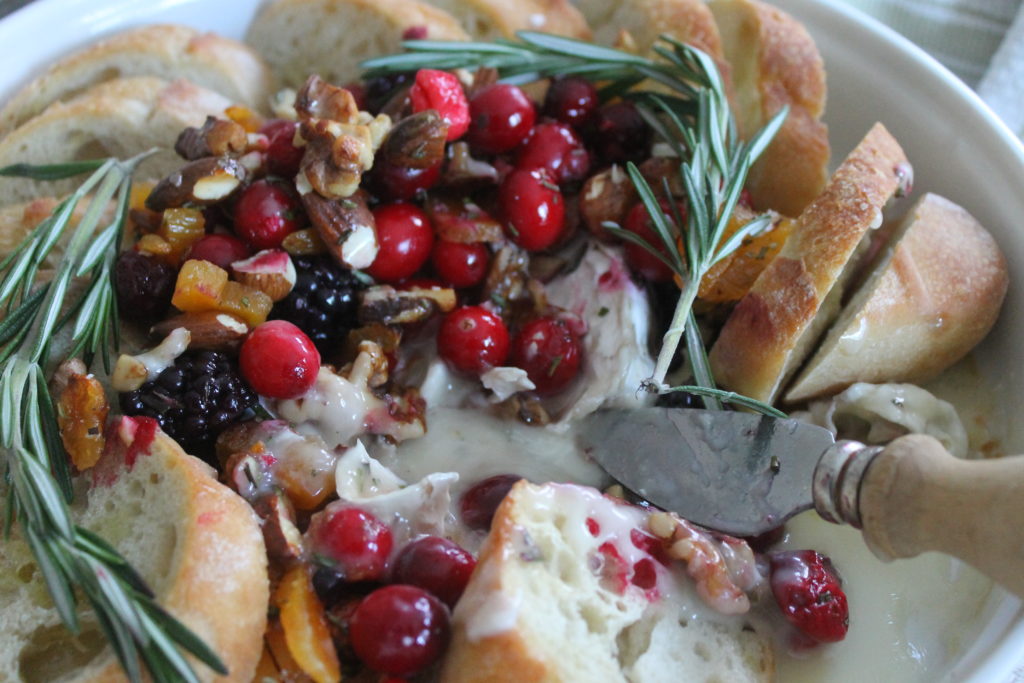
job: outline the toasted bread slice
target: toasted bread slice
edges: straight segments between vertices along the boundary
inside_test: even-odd
[[[1008,287],[1007,263],[991,235],[963,208],[936,194],[925,194],[908,213],[875,269],[844,309],[821,346],[785,396],[787,401],[796,402],[839,391],[854,383],[921,382],[930,379],[961,358],[983,338],[994,324]]]
[[[499,506],[473,576],[453,615],[453,636],[440,679],[446,683],[564,681],[610,682],[695,681],[770,681],[775,663],[768,642],[746,627],[744,615],[723,616],[703,604],[678,562],[665,567],[637,546],[634,535],[646,529],[648,512],[581,486],[554,484],[538,486],[521,480]],[[654,571],[651,585],[636,578],[637,567],[644,563]]]
[[[258,520],[246,502],[215,480],[213,471],[204,462],[186,454],[148,418],[120,418],[108,431],[107,449],[94,471],[81,476],[92,481],[74,515],[77,523],[110,541],[143,576],[161,604],[215,649],[231,672],[228,677],[217,677],[211,670],[196,663],[194,667],[202,680],[250,681],[261,654],[268,596],[267,560]],[[9,681],[77,683],[127,681],[90,612],[81,612],[83,634],[73,639],[60,623],[26,543],[15,538],[0,545],[0,601],[6,608],[0,624],[0,679]]]
[[[793,231],[776,258],[762,272],[728,318],[709,356],[713,373],[721,386],[771,404],[837,315],[843,289],[864,250],[858,249],[870,229],[881,225],[883,208],[910,176],[910,166],[898,143],[881,124],[876,124],[838,168],[823,191],[797,218]]]
[[[275,0],[264,6],[248,28],[245,40],[267,60],[287,86],[298,87],[314,72],[330,82],[345,85],[359,78],[359,61],[400,51],[400,43],[407,31],[419,37],[437,40],[468,40],[469,36],[454,17],[442,10],[418,0]]]
[[[460,21],[463,28],[473,39],[490,41],[499,38],[511,38],[519,30],[540,31],[584,39],[590,38],[590,29],[582,15],[568,0],[520,0],[514,3],[503,0],[429,0],[429,4],[444,10]]]
[[[202,33],[189,27],[173,25],[154,25],[128,30],[96,43],[57,62],[15,94],[0,112],[0,137],[42,112],[52,102],[70,100],[96,84],[118,78],[152,76],[170,80],[184,79],[220,94],[233,101],[258,110],[266,109],[275,87],[272,71],[255,52],[242,43],[210,33]]]
[[[618,44],[623,31],[629,34],[637,54],[647,55],[660,34],[668,34],[683,42],[695,46],[719,60],[723,57],[721,41],[714,19],[704,0],[580,0],[577,5],[590,25],[596,42],[609,45]]]
[[[773,209],[787,216],[796,216],[818,195],[827,180],[830,151],[826,125],[820,121],[826,98],[825,70],[822,59],[813,40],[803,25],[784,12],[758,0],[712,0],[709,4],[717,23],[726,60],[730,63],[738,126],[743,137],[750,138],[786,105],[790,112],[774,140],[751,170],[747,185],[756,209]]]
[[[128,158],[154,147],[161,149],[139,167],[139,177],[161,177],[180,167],[183,161],[173,152],[174,142],[182,129],[189,126],[200,126],[208,115],[220,115],[233,103],[221,95],[184,80],[170,82],[154,77],[138,77],[101,82],[72,101],[55,103],[0,141],[0,166],[21,162],[49,164],[111,156]],[[0,205],[28,200],[41,195],[68,193],[81,179],[42,183],[22,179],[2,178],[0,182]]]

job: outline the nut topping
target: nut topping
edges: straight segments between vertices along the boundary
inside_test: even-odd
[[[454,309],[456,298],[454,289],[437,287],[431,288],[413,288],[406,290],[398,290],[386,284],[369,288],[361,294],[358,317],[361,324],[366,325],[374,323],[390,324],[406,324],[424,320],[438,312],[446,313]]]
[[[306,82],[296,95],[294,107],[299,118],[325,119],[347,124],[352,124],[357,122],[359,111],[356,101],[348,90],[328,83],[319,76],[314,74],[308,77]]]
[[[204,311],[181,314],[160,322],[151,329],[151,334],[163,336],[178,328],[186,329],[191,337],[188,348],[220,351],[236,349],[250,330],[246,323],[232,315],[215,311]]]
[[[286,251],[278,249],[270,249],[259,252],[247,259],[233,263],[231,267],[235,279],[243,284],[258,290],[266,294],[275,302],[282,300],[292,291],[296,280],[296,272],[291,259]]]
[[[175,152],[186,160],[193,161],[208,157],[217,157],[230,154],[246,152],[248,144],[248,136],[243,126],[232,121],[209,116],[201,128],[189,127],[182,131],[175,144]]]
[[[602,240],[608,240],[612,237],[603,226],[603,222],[612,222],[621,224],[630,208],[638,199],[636,191],[628,177],[619,166],[614,165],[608,169],[589,178],[584,184],[579,195],[579,211],[584,223],[592,235]]]
[[[376,236],[374,217],[366,205],[366,192],[360,191],[349,197],[341,199],[329,199],[317,193],[307,193],[302,195],[302,201],[310,221],[316,229],[320,238],[335,260],[343,265],[356,269],[367,268],[375,260],[379,247]]]
[[[169,208],[178,208],[186,204],[211,205],[227,198],[237,189],[247,176],[245,169],[237,160],[227,157],[206,157],[189,163],[162,180],[155,186],[145,202],[146,208],[155,211],[163,211]]]
[[[431,109],[407,117],[397,122],[384,139],[377,153],[381,163],[400,168],[425,169],[436,165],[442,161],[444,156],[448,125],[440,116],[436,110]]]

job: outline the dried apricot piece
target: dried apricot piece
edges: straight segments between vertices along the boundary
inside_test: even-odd
[[[274,602],[279,611],[279,617],[288,651],[301,669],[317,683],[335,683],[341,680],[340,666],[323,607],[314,590],[310,576],[306,568],[300,565],[290,570],[283,576],[274,593]]]
[[[247,286],[237,282],[229,281],[224,286],[214,306],[219,311],[232,314],[243,320],[251,327],[255,327],[266,321],[268,315],[273,305],[273,300],[265,293],[255,288]]]
[[[160,229],[157,234],[169,244],[172,252],[179,259],[187,252],[191,245],[206,234],[204,216],[200,210],[189,208],[168,208],[163,213]]]
[[[102,384],[91,375],[71,374],[57,401],[57,416],[60,436],[74,466],[81,472],[94,466],[102,454],[105,445],[104,428],[109,411],[109,406]]]
[[[172,300],[172,304],[181,311],[192,312],[219,309],[218,304],[222,293],[228,283],[228,275],[227,271],[205,260],[188,260],[183,265],[178,275]]]

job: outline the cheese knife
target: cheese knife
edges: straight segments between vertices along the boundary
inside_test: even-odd
[[[576,439],[583,452],[623,485],[650,502],[703,526],[737,536],[754,536],[778,526],[794,514],[813,508],[826,520],[859,528],[873,554],[885,560],[914,556],[927,551],[941,551],[969,563],[1020,596],[1024,596],[1024,455],[970,461],[953,458],[937,439],[922,435],[906,435],[881,448],[852,441],[836,441],[828,430],[794,420],[737,412],[666,408],[597,411],[582,421]]]

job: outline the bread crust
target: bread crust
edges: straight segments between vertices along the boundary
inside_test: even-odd
[[[936,194],[925,194],[907,214],[905,230],[891,249],[891,258],[881,261],[878,271],[853,298],[819,350],[787,394],[786,401],[795,402],[840,391],[856,382],[923,382],[934,377],[968,353],[986,335],[995,322],[1008,287],[1007,263],[994,239],[965,209]]]
[[[838,283],[862,239],[871,227],[880,224],[882,209],[911,171],[901,147],[881,124],[876,124],[840,166],[823,191],[798,217],[792,234],[778,255],[764,270],[730,315],[709,355],[713,373],[723,387],[769,403],[773,401],[788,378],[796,371],[818,335],[826,329],[833,316],[821,307]]]
[[[825,184],[830,153],[827,128],[820,120],[825,108],[826,90],[824,63],[813,40],[803,25],[785,12],[757,0],[713,0],[709,5],[718,24],[726,59],[730,64],[733,85],[737,93],[736,108],[738,126],[743,137],[750,138],[784,107],[790,108],[787,118],[774,140],[751,170],[747,184],[755,209],[774,209],[787,216],[796,216],[817,196]]]
[[[41,112],[53,102],[72,99],[97,84],[116,78],[151,76],[163,78],[187,78],[232,100],[258,110],[265,110],[276,86],[271,70],[256,53],[243,43],[214,34],[179,25],[161,24],[131,29],[97,42],[58,61],[16,93],[0,111],[0,138]]]
[[[493,40],[499,38],[513,38],[517,31],[539,31],[588,40],[591,36],[589,26],[580,11],[566,0],[523,0],[513,3],[502,0],[431,0],[431,4],[447,12],[460,21],[464,30],[475,40]]]
[[[723,57],[721,41],[715,21],[707,5],[701,0],[625,0],[621,2],[612,2],[608,0],[583,0],[577,4],[592,27],[595,41],[607,44],[615,44],[622,29],[629,32],[639,54],[647,54],[659,35],[665,33],[702,50],[720,61]]]
[[[413,28],[424,28],[427,38],[437,40],[468,40],[469,36],[454,17],[442,10],[417,0],[274,0],[262,8],[247,29],[245,41],[264,57],[285,84],[294,87],[300,86],[311,73],[317,73],[329,82],[344,85],[359,77],[358,62],[367,58],[399,51],[404,31]],[[361,32],[349,31],[353,25],[361,27]]]

